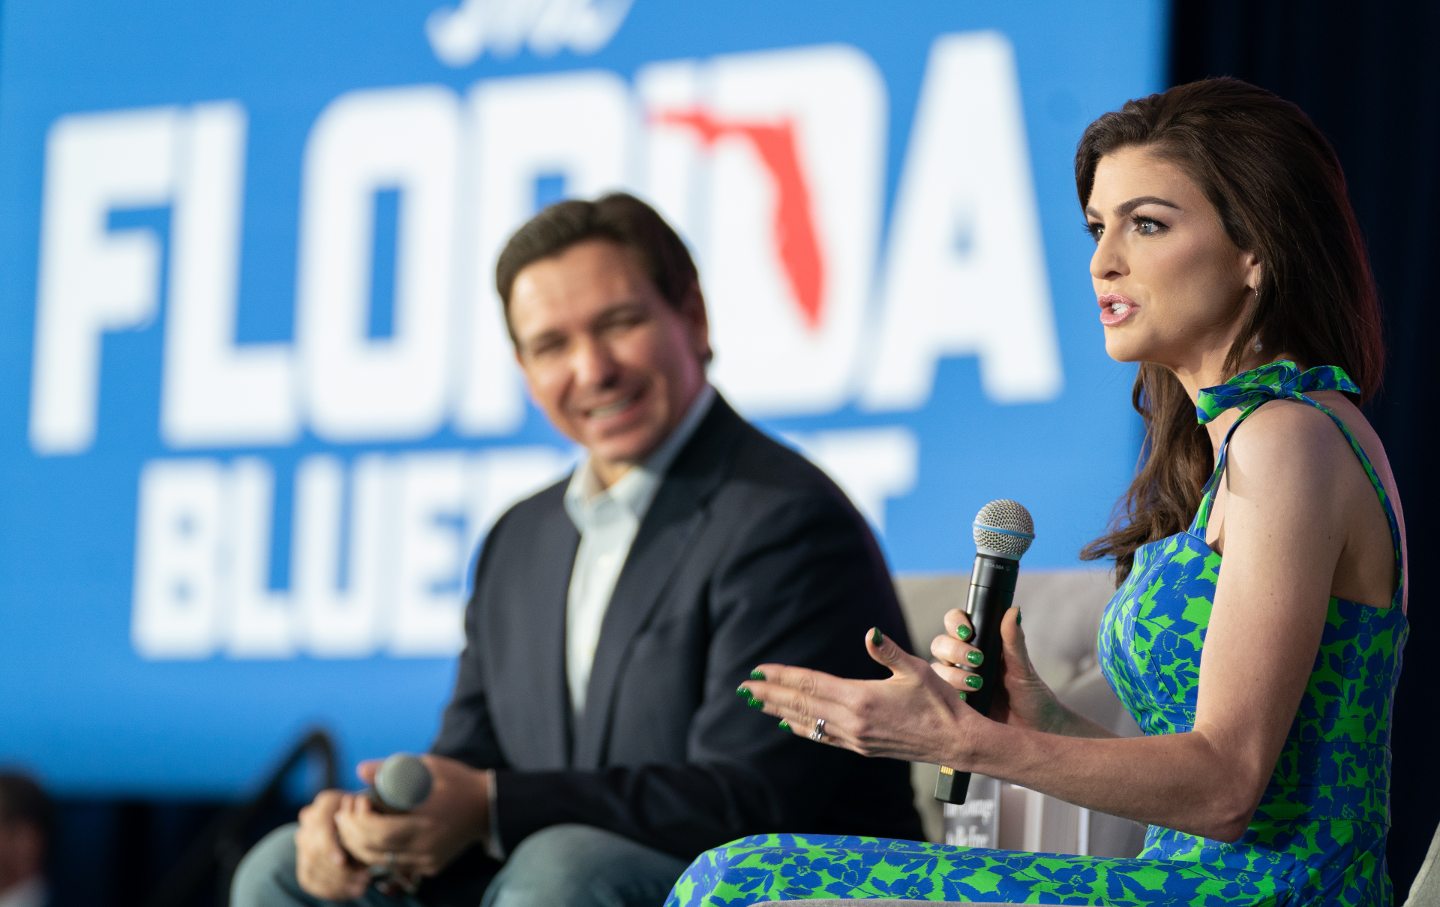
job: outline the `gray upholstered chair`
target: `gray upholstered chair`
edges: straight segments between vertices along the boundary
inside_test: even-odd
[[[1425,858],[1412,883],[1406,900],[1402,907],[1440,907],[1440,827],[1436,828]]]

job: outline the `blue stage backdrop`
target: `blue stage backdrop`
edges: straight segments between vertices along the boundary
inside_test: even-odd
[[[335,728],[349,759],[427,746],[449,687],[474,548],[503,507],[566,471],[575,454],[527,401],[508,346],[490,277],[499,245],[516,225],[547,201],[624,186],[653,201],[681,230],[700,261],[717,352],[711,378],[736,407],[803,449],[835,476],[874,522],[897,571],[967,571],[972,514],[995,496],[1027,503],[1039,525],[1030,568],[1073,567],[1080,546],[1101,529],[1136,460],[1138,425],[1127,404],[1133,370],[1105,358],[1071,172],[1075,141],[1093,116],[1161,86],[1164,3],[826,0],[675,3],[658,0],[203,0],[6,0],[0,35],[0,535],[0,761],[26,763],[63,794],[222,795],[244,790],[306,725]]]

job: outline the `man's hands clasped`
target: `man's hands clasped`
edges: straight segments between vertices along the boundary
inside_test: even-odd
[[[297,879],[306,893],[332,901],[360,898],[373,879],[386,878],[404,888],[412,888],[424,878],[438,873],[466,848],[485,839],[489,826],[490,773],[442,756],[428,755],[420,757],[431,774],[432,788],[426,800],[408,814],[385,814],[378,810],[365,792],[324,791],[301,811],[297,836]],[[360,763],[357,772],[364,783],[371,786],[381,761],[372,760]]]

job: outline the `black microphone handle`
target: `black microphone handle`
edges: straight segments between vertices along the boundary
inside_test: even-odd
[[[385,815],[405,815],[409,810],[397,808],[388,803],[372,784],[366,787],[363,793],[375,812]]]
[[[999,676],[1003,662],[1003,654],[1000,627],[1005,611],[1012,605],[1020,561],[977,553],[966,606],[974,631],[974,644],[985,656],[977,673],[983,680],[981,689],[967,692],[967,704],[982,714],[987,714],[996,686],[1002,681]],[[937,780],[935,795],[936,799],[957,805],[965,802],[970,780],[970,772],[958,772],[942,764]]]

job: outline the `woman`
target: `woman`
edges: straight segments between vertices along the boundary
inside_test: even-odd
[[[793,667],[763,664],[742,688],[790,731],[871,755],[937,763],[992,776],[1152,826],[1136,860],[1027,854],[872,839],[777,835],[748,838],[700,856],[676,886],[671,904],[742,904],[792,898],[876,897],[1079,904],[1182,903],[1389,904],[1391,895],[1386,866],[1390,708],[1406,632],[1403,519],[1382,446],[1357,407],[1379,384],[1382,355],[1377,298],[1337,160],[1322,136],[1296,107],[1246,83],[1224,78],[1180,86],[1100,117],[1083,135],[1076,157],[1077,190],[1095,248],[1090,267],[1109,355],[1141,364],[1133,398],[1146,426],[1145,457],[1112,530],[1086,548],[1088,557],[1114,557],[1120,585],[1102,620],[1099,651],[1107,677],[1146,734],[1120,739],[1066,710],[1030,667],[1018,609],[1003,621],[1004,674],[988,719],[963,704],[977,656],[964,613],[950,611],[927,666],[875,632],[864,644],[894,675],[885,681],[851,681]]]

